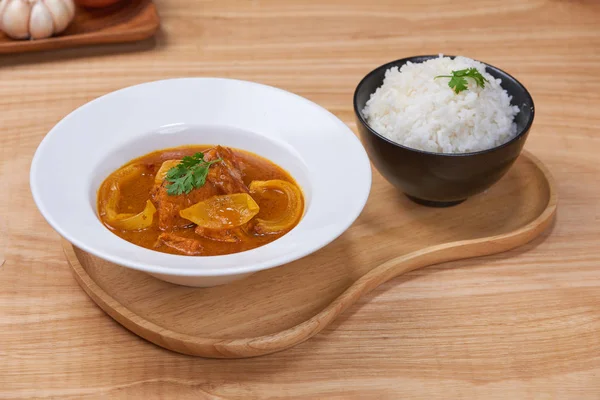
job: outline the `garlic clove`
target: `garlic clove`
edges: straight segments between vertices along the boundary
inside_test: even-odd
[[[2,30],[2,18],[3,12],[10,0],[0,0],[0,30]]]
[[[63,0],[63,1],[69,12],[69,19],[71,20],[73,19],[75,15],[76,9],[75,5],[74,0]]]
[[[9,36],[16,39],[25,39],[29,37],[29,27],[30,5],[26,0],[9,0],[5,6],[2,14],[0,14],[2,30]]]
[[[39,1],[32,6],[29,24],[29,31],[32,39],[40,39],[52,36],[54,29],[54,23],[49,10],[43,2]]]
[[[45,4],[49,11],[52,17],[54,24],[54,33],[60,33],[68,26],[71,21],[71,15],[68,7],[63,0],[42,0]]]

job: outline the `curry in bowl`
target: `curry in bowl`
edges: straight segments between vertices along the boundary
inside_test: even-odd
[[[185,146],[153,152],[131,161],[108,176],[100,186],[97,200],[98,214],[104,225],[119,237],[142,247],[166,253],[193,256],[210,256],[230,254],[252,249],[276,240],[290,231],[298,224],[304,211],[304,200],[301,189],[287,172],[272,162],[250,152],[219,146]]]

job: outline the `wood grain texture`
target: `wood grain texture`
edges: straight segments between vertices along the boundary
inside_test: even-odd
[[[31,52],[105,43],[113,43],[137,41],[151,37],[159,27],[159,19],[155,4],[150,0],[123,0],[118,3],[108,7],[96,9],[78,7],[75,18],[66,30],[59,35],[45,39],[35,40],[14,40],[0,31],[0,54]]]
[[[600,3],[594,0],[441,1],[267,0],[243,1],[157,0],[162,28],[154,41],[5,56],[0,56],[0,249],[7,261],[0,269],[0,398],[117,399],[250,399],[254,398],[401,399],[598,399],[600,391],[600,185],[600,113]],[[78,286],[65,259],[60,240],[35,209],[28,186],[29,164],[42,136],[69,111],[109,91],[150,80],[184,76],[226,76],[279,86],[325,106],[353,128],[352,93],[357,83],[371,69],[387,61],[411,55],[436,53],[464,54],[491,63],[514,75],[529,89],[536,103],[536,119],[525,147],[541,159],[554,175],[561,204],[553,228],[529,244],[503,254],[443,264],[407,273],[378,287],[311,340],[285,351],[258,358],[235,360],[200,359],[166,351],[130,333],[103,313]]]
[[[191,288],[174,285],[153,278],[144,273],[124,268],[88,254],[64,241],[65,253],[80,285],[99,306],[125,327],[148,340],[165,348],[185,354],[215,358],[242,358],[259,356],[283,350],[303,342],[320,332],[363,296],[390,279],[413,270],[444,262],[498,253],[523,245],[541,234],[550,224],[555,214],[558,200],[553,180],[547,169],[532,155],[524,153],[505,177],[485,193],[457,206],[443,209],[422,207],[411,202],[379,176],[374,181],[371,196],[362,214],[352,227],[331,245],[316,253],[282,267],[260,272],[242,281],[215,288]]]

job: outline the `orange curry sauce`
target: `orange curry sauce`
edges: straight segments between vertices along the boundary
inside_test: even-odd
[[[230,254],[245,251],[264,245],[277,239],[289,232],[298,223],[304,209],[304,199],[300,198],[302,211],[292,225],[279,232],[266,234],[252,229],[253,221],[258,218],[265,220],[274,220],[281,219],[288,209],[288,197],[281,190],[267,190],[258,195],[250,194],[260,208],[258,214],[249,222],[237,230],[236,234],[223,240],[217,235],[209,237],[198,234],[194,223],[182,219],[177,215],[180,222],[171,226],[164,217],[169,212],[173,213],[173,203],[177,205],[176,213],[181,208],[188,207],[201,200],[205,200],[192,192],[188,195],[167,196],[164,187],[169,182],[155,183],[155,177],[163,162],[170,160],[179,160],[186,156],[190,156],[198,152],[203,152],[207,155],[209,149],[223,149],[218,158],[228,159],[227,167],[236,171],[228,171],[241,178],[239,184],[245,192],[253,181],[283,180],[299,187],[292,177],[277,165],[255,154],[237,149],[209,146],[184,146],[154,152],[133,160],[114,172],[103,182],[98,191],[97,203],[99,216],[105,226],[118,236],[127,241],[145,248],[171,254],[209,256]],[[150,227],[138,230],[123,230],[112,227],[106,211],[106,205],[117,174],[125,168],[134,164],[141,166],[136,177],[119,183],[119,196],[116,208],[118,213],[138,214],[145,209],[148,199],[152,202],[156,209]],[[205,190],[210,196],[228,194],[239,189],[226,191],[227,185],[215,180],[230,177],[217,168],[211,179],[207,179],[205,186],[213,184]],[[164,202],[155,194],[162,187]],[[183,244],[173,244],[173,238]],[[209,174],[213,173],[214,164],[209,170]]]

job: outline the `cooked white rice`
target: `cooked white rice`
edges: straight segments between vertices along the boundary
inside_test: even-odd
[[[399,68],[393,67],[386,71],[383,85],[372,94],[363,111],[363,115],[374,130],[389,139],[405,146],[430,152],[451,153],[461,153],[479,151],[495,147],[508,141],[516,135],[515,115],[519,112],[519,107],[510,105],[511,97],[501,88],[501,79],[495,79],[485,71],[485,65],[465,57],[450,58],[441,56],[421,63],[408,63]],[[484,88],[479,88],[472,78],[467,78],[469,88],[457,94],[448,86],[449,78],[433,78],[439,75],[451,75],[451,71],[472,68],[476,68],[487,80]]]

